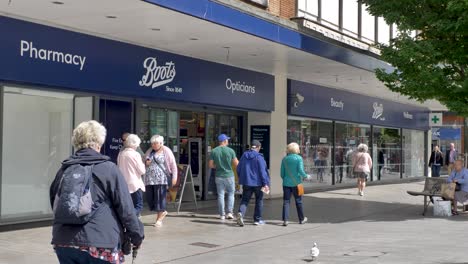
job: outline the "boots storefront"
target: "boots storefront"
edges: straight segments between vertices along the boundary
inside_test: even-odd
[[[311,186],[335,185],[356,182],[352,175],[352,157],[358,145],[362,143],[367,145],[374,164],[371,176],[371,181],[388,180],[422,176],[427,175],[426,162],[427,153],[428,109],[389,101],[293,80],[288,80],[288,87],[289,100],[288,105],[288,142],[296,142],[300,145],[306,172],[312,176]]]
[[[231,146],[239,156],[247,143],[247,112],[270,112],[274,110],[274,77],[270,75],[119,42],[6,17],[0,16],[0,33],[3,37],[0,43],[0,107],[1,111],[0,206],[0,224],[51,219],[48,189],[62,161],[72,153],[71,134],[74,126],[83,120],[97,119],[106,126],[108,133],[103,152],[115,160],[122,145],[121,135],[125,132],[137,133],[143,140],[142,148],[149,148],[149,138],[156,133],[162,135],[180,163],[192,165],[196,194],[199,199],[209,199],[207,190],[209,171],[207,165],[210,152],[217,144],[217,134],[224,133],[231,136]]]

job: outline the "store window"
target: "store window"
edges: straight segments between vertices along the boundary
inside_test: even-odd
[[[298,3],[298,17],[304,17],[310,20],[312,20],[317,21],[318,19],[319,12],[318,11],[318,0],[299,0]]]
[[[369,125],[363,125],[357,124],[336,122],[335,153],[334,152],[335,164],[335,183],[337,184],[349,182],[355,182],[352,172],[353,170],[352,158],[358,145],[362,143],[368,145],[369,147],[370,141],[371,130]],[[371,149],[368,150],[371,152]]]
[[[141,146],[142,150],[145,151],[151,147],[150,140],[153,135],[160,135],[164,137],[167,142],[167,122],[168,124],[167,110],[158,108],[154,108],[145,104],[143,104],[139,109],[139,115],[141,122],[138,134],[142,141]]]
[[[339,1],[337,0],[329,0],[325,1],[322,1],[322,13],[321,11],[322,19],[322,24],[326,25],[327,26],[336,30],[339,30]]]
[[[304,165],[306,173],[312,176],[312,180],[309,184],[317,186],[317,184],[324,185],[332,185],[332,165],[333,125],[332,121],[307,120],[295,119],[292,118],[288,120],[288,144],[292,142],[298,143],[301,149],[301,154],[304,160]]]
[[[424,154],[425,152],[425,135],[424,131],[411,130],[407,129],[403,129],[403,177],[407,178],[412,177],[419,177],[424,176],[425,160]]]
[[[374,167],[374,180],[398,179],[402,176],[400,174],[402,167],[402,159],[401,155],[402,151],[401,146],[401,140],[400,129],[392,128],[388,128],[375,126],[373,132],[374,140],[372,152],[372,156],[374,163],[378,165]]]
[[[49,198],[49,187],[63,161],[72,153],[71,140],[73,121],[73,95],[62,93],[10,87],[5,87],[3,101],[3,128],[1,200],[1,219],[5,221],[49,217],[51,213]]]
[[[370,43],[374,43],[375,41],[375,17],[371,15],[368,11],[366,6],[362,4],[362,15],[361,22],[362,32],[361,32],[363,40]]]
[[[390,36],[390,27],[381,16],[378,19],[378,39],[379,43],[385,44],[387,45],[389,44]]]
[[[358,35],[358,5],[359,5],[357,1],[353,0],[343,0],[343,28],[346,34],[350,34],[352,36],[357,37]]]

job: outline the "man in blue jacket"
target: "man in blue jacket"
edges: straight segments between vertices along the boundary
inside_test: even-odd
[[[237,224],[240,226],[244,226],[244,218],[247,207],[252,196],[254,193],[256,199],[254,217],[254,225],[264,225],[265,221],[262,219],[263,201],[263,193],[269,193],[269,189],[270,181],[264,157],[259,152],[261,148],[261,143],[257,140],[252,140],[251,149],[246,151],[242,156],[239,162],[237,169],[239,180],[239,184],[243,186],[243,191],[242,198],[237,218]]]

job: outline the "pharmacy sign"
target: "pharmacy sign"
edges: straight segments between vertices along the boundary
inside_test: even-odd
[[[442,126],[443,122],[443,114],[441,113],[430,113],[429,116],[429,122],[430,126]]]

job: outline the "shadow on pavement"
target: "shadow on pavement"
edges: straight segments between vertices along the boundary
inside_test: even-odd
[[[303,201],[304,213],[308,218],[308,223],[320,224],[329,223],[343,223],[356,221],[379,222],[392,222],[412,220],[417,220],[425,218],[435,218],[432,214],[432,206],[429,207],[426,216],[422,216],[423,204],[412,204],[372,201],[361,199],[339,198],[323,198],[304,196]],[[282,199],[264,200],[263,217],[268,224],[277,225],[282,222]],[[217,219],[217,208],[204,208],[196,212],[192,212],[187,214],[171,215],[170,217],[192,218],[199,219],[212,219],[215,221],[209,221],[195,220],[191,222],[211,224],[227,224]],[[290,217],[289,221],[293,223],[298,221],[294,200],[292,199],[290,209]],[[253,198],[249,205],[245,219],[248,222],[253,222],[254,201]],[[467,221],[468,214],[462,212],[459,216],[455,216],[444,218],[452,221]],[[352,196],[353,194],[336,193],[336,194],[346,196]],[[236,205],[236,211],[237,211],[238,205]]]

